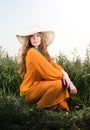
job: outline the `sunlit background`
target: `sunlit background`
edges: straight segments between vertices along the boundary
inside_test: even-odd
[[[0,46],[8,52],[10,56],[16,56],[18,53],[18,51],[21,46],[19,42],[17,41],[16,36],[17,33],[21,33],[27,30],[31,25],[36,24],[40,26],[44,29],[52,30],[54,31],[56,36],[54,41],[48,48],[49,51],[52,56],[58,55],[60,53],[58,52],[64,53],[67,57],[71,58],[73,50],[76,49],[78,54],[83,58],[85,55],[86,49],[87,47],[90,43],[90,0],[0,0]]]

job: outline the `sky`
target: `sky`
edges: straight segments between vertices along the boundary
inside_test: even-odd
[[[85,56],[86,49],[90,43],[90,0],[0,0],[0,46],[7,51],[10,56],[17,56],[18,52],[21,47],[21,45],[16,38],[16,34],[19,34],[26,31],[31,25],[35,24],[39,25],[41,28],[54,31],[55,33],[55,39],[53,43],[48,47],[48,50],[51,55],[51,56],[55,56],[59,54],[59,52],[60,52],[66,55],[67,57],[72,58],[72,54],[75,49],[76,49],[77,53],[78,56],[79,54],[81,58]]]

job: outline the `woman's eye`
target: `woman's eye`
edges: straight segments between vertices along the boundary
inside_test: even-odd
[[[37,34],[37,37],[40,37],[40,34]]]

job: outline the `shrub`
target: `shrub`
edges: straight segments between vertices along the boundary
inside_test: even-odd
[[[61,53],[56,57],[55,58],[57,63],[63,66],[65,70],[66,71],[67,71],[72,81],[75,85],[77,88],[78,92],[77,96],[72,97],[76,103],[78,106],[79,104],[78,108],[79,106],[88,105],[89,107],[90,103],[90,46],[88,46],[87,50],[86,48],[86,53],[85,60],[81,60],[79,55],[78,57],[76,54],[76,52],[72,54],[74,54],[74,55],[72,60],[70,62],[69,58],[68,60],[66,56],[61,54]]]
[[[84,107],[83,110],[68,112],[63,111],[61,112],[56,112],[45,110],[41,108],[39,108],[35,105],[32,106],[32,105],[26,103],[23,98],[17,98],[14,96],[9,96],[5,97],[4,96],[1,100],[0,98],[0,129],[4,130],[8,129],[6,130],[89,130],[90,128],[90,107]]]
[[[16,58],[9,57],[9,55],[3,51],[1,49],[0,51],[0,95],[1,97],[8,94],[8,95],[11,94],[19,94],[19,86],[21,81],[20,77],[18,73],[18,65],[16,59]]]

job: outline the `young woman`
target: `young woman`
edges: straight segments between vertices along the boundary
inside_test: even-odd
[[[68,87],[70,89],[70,93],[72,94],[76,94],[77,92],[77,90],[73,83],[71,81],[68,75],[64,70],[64,68],[53,61],[47,50],[48,45],[49,45],[53,42],[55,35],[53,31],[48,31],[42,30],[39,26],[35,25],[32,25],[27,34],[21,35],[16,35],[17,39],[19,40],[22,45],[21,51],[21,55],[19,57],[20,70],[20,74],[23,79],[21,84],[20,87],[20,96],[22,96],[28,101],[32,103],[34,103],[38,105],[38,107],[42,107],[48,109],[57,110],[55,111],[64,110],[69,111],[69,107],[67,101],[67,100],[69,97]]]

